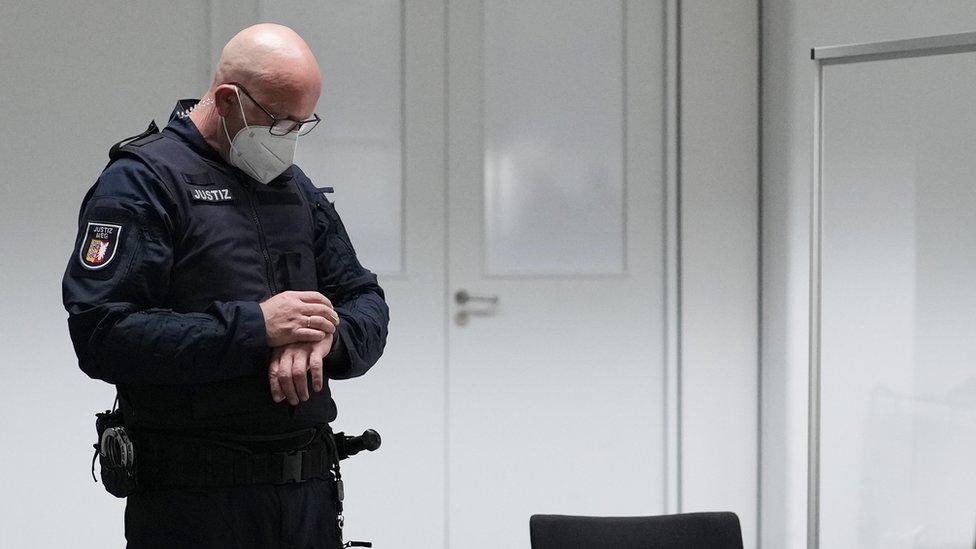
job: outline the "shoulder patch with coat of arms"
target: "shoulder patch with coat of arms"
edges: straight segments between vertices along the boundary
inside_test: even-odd
[[[82,241],[78,256],[81,264],[84,268],[91,270],[99,270],[109,265],[115,256],[121,236],[122,225],[95,221],[89,221],[84,237]]]

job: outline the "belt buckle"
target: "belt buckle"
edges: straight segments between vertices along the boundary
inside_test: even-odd
[[[302,473],[303,451],[289,452],[283,455],[282,464],[282,472],[281,483],[298,482],[303,482]]]

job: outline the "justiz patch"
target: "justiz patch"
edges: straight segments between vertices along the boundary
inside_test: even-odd
[[[215,202],[231,201],[233,198],[229,189],[210,189],[206,190],[193,188],[189,190],[191,198],[196,201]]]
[[[99,270],[110,264],[116,253],[123,226],[119,225],[93,221],[88,223],[86,235],[82,242],[79,252],[79,258],[83,267],[92,270]]]

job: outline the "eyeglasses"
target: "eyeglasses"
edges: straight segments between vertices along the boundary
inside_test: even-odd
[[[313,118],[302,121],[297,121],[285,118],[278,118],[271,113],[254,98],[243,85],[237,82],[231,82],[229,83],[236,86],[269,117],[273,120],[269,130],[272,135],[283,136],[295,131],[301,136],[308,134],[322,120],[319,116],[313,113]]]

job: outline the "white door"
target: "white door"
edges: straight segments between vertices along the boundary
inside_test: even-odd
[[[319,185],[334,186],[336,204],[364,264],[378,273],[392,313],[385,357],[366,377],[332,384],[339,409],[336,429],[376,428],[384,438],[381,450],[345,461],[347,538],[372,540],[377,548],[528,548],[528,519],[532,513],[649,514],[665,512],[664,356],[663,2],[454,1],[280,2],[257,0],[250,14],[214,3],[215,48],[248,23],[271,20],[292,26],[310,43],[323,70],[322,125],[299,144],[298,162]],[[461,289],[476,297],[498,296],[496,305],[473,300],[460,307],[454,298]]]
[[[448,103],[449,335],[447,383],[448,547],[469,549],[529,546],[529,516],[535,513],[614,515],[652,514],[664,512],[664,176],[662,165],[664,22],[661,4],[646,2],[564,2],[557,0],[457,0],[448,5]]]

